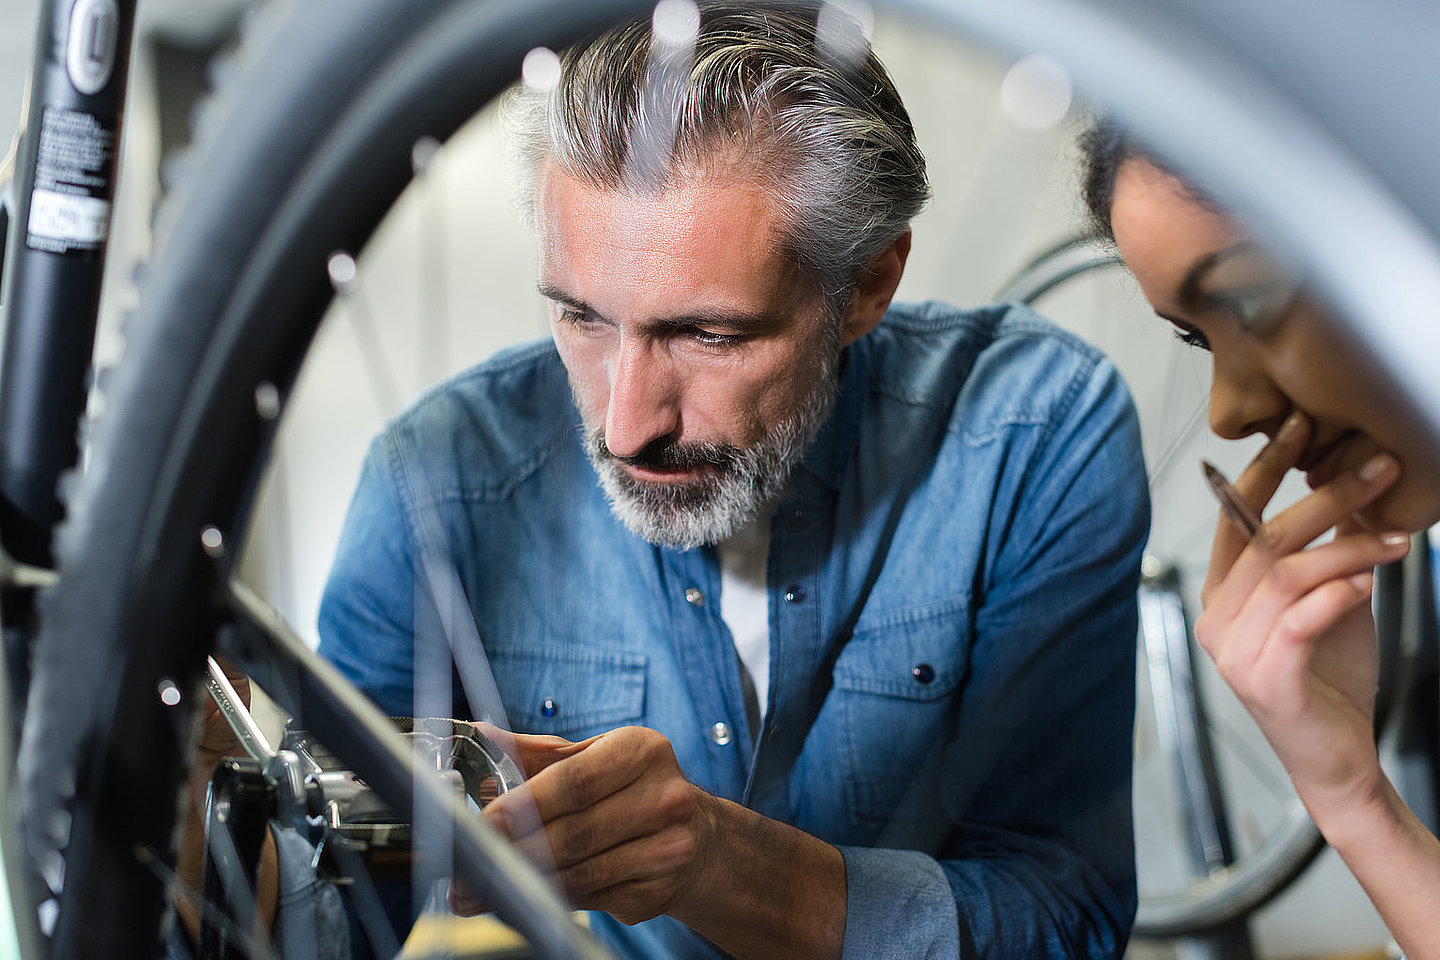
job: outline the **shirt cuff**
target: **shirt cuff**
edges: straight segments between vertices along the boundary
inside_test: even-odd
[[[846,865],[847,913],[842,957],[847,960],[865,958],[876,960],[916,960],[922,958],[950,960],[961,955],[956,897],[936,859],[916,851],[839,846]]]

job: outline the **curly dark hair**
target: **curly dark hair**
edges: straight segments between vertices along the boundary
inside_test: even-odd
[[[1119,170],[1131,159],[1140,159],[1171,175],[1190,199],[1207,208],[1223,214],[1224,210],[1207,192],[1174,166],[1159,157],[1136,138],[1130,130],[1114,117],[1103,113],[1095,115],[1077,139],[1077,143],[1081,156],[1081,186],[1084,203],[1094,235],[1113,242],[1112,212],[1116,182]]]
[[[1103,114],[1096,117],[1077,139],[1082,159],[1082,195],[1092,228],[1097,235],[1114,241],[1111,216],[1116,178],[1120,168],[1126,160],[1139,153],[1126,128],[1112,117]]]

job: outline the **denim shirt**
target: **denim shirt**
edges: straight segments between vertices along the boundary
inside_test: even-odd
[[[837,845],[845,860],[848,897],[843,955],[855,958],[986,957],[1116,957],[1122,952],[1136,907],[1131,819],[1131,763],[1138,566],[1149,517],[1137,418],[1120,376],[1098,352],[1019,306],[967,310],[931,303],[893,307],[877,328],[845,349],[838,401],[776,508],[769,545],[770,705],[759,730],[749,730],[735,646],[719,611],[720,568],[714,548],[675,551],[645,543],[614,519],[585,453],[564,367],[550,341],[511,350],[440,386],[395,420],[374,443],[354,498],[320,614],[321,652],[390,713],[414,713],[416,663],[449,644],[477,715],[500,719],[493,692],[514,730],[580,739],[626,724],[643,724],[667,735],[685,775],[698,786]],[[624,957],[716,957],[714,948],[668,916],[629,927],[596,913],[591,926]],[[809,692],[829,646],[859,598],[894,503],[912,475],[889,549],[813,718]]]

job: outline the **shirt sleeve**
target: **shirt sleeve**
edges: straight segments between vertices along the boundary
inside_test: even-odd
[[[1139,562],[1149,526],[1149,504],[1136,415],[1124,384],[1108,361],[1098,360],[1080,373],[1026,456],[1016,456],[999,477],[988,535],[993,543],[975,617],[969,667],[950,742],[940,745],[909,798],[938,796],[943,806],[937,855],[931,858],[882,839],[874,848],[844,848],[849,893],[844,957],[1115,957],[1124,952],[1136,906],[1131,800],[1132,754]]]
[[[946,763],[945,802],[963,818],[953,858],[943,865],[978,956],[1114,957],[1123,952],[1136,909],[1132,809],[1138,571],[1151,520],[1138,421],[1128,392],[1112,364],[1101,359],[1085,378],[1077,378],[1073,402],[1052,421],[1034,459],[1011,482],[1010,510],[976,622],[970,681],[960,707],[961,729],[967,729],[965,763]]]
[[[412,530],[406,505],[395,477],[399,466],[395,439],[384,433],[372,443],[348,511],[319,611],[320,654],[335,664],[345,676],[390,715],[403,716],[412,714],[413,695],[415,616],[415,569]]]
[[[856,847],[840,847],[846,866],[847,912],[843,958],[908,958],[912,960],[949,960],[965,956],[961,953],[955,896],[939,863],[933,858],[917,851]]]

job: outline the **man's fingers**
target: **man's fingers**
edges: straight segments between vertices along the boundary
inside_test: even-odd
[[[564,815],[589,808],[632,784],[655,764],[678,768],[669,742],[661,735],[645,728],[632,727],[619,729],[533,758],[535,772],[523,791],[504,795],[492,803],[503,811],[519,805],[523,797],[529,797],[541,819],[548,822]],[[527,761],[527,771],[533,767]]]
[[[624,888],[642,884],[668,882],[694,859],[696,850],[694,836],[687,831],[677,828],[658,833],[650,834],[611,848],[598,855],[561,869],[559,877],[571,901],[582,906],[624,912],[625,901]],[[608,899],[593,899],[608,893]]]
[[[688,824],[696,812],[697,798],[695,788],[680,777],[642,777],[626,787],[578,811],[540,822],[533,819],[527,824],[520,823],[513,806],[499,812],[500,826],[520,851],[534,863],[554,863],[562,869],[584,861],[614,847],[647,835],[662,832],[677,824]],[[498,815],[487,812],[493,821]]]
[[[447,898],[450,911],[458,916],[471,917],[486,912],[490,909],[485,902],[476,897],[472,896],[455,885],[451,885]]]
[[[559,736],[545,735],[515,734],[488,723],[474,724],[479,732],[494,742],[517,763],[527,778],[532,777],[553,764],[587,749],[598,740],[599,736],[575,743]]]

